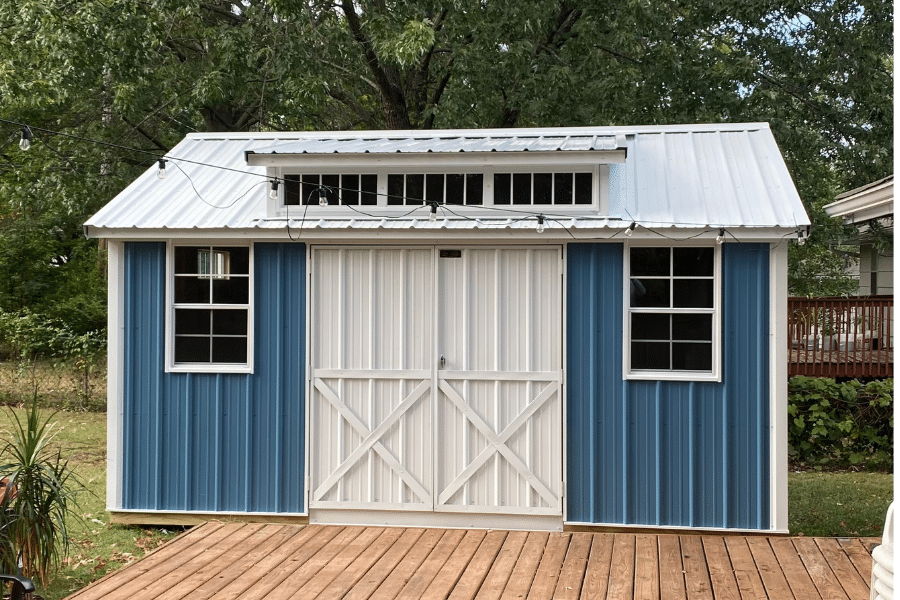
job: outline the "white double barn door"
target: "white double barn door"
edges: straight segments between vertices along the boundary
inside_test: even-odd
[[[557,247],[451,248],[421,247],[391,248],[312,248],[311,314],[310,509],[329,508],[550,515],[562,515],[561,336],[561,250]]]

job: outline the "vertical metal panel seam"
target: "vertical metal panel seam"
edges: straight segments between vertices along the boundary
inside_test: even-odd
[[[192,437],[191,435],[193,419],[192,403],[188,393],[189,385],[188,386],[189,378],[187,377],[176,383],[185,389],[181,395],[185,399],[183,403],[184,407],[184,443],[187,451],[183,452],[184,468],[184,475],[182,509],[187,510],[190,506],[190,497],[191,483],[193,479],[191,455],[190,449]]]
[[[164,429],[162,426],[162,416],[164,399],[162,397],[164,389],[164,373],[160,370],[156,370],[156,377],[155,396],[154,400],[156,404],[155,434],[157,446],[156,449],[156,486],[155,493],[157,505],[161,503],[162,499],[163,486],[158,484],[163,481],[164,471],[163,466],[164,462],[162,454],[165,450],[165,446],[163,437],[164,433]],[[155,333],[159,331],[163,325],[159,321],[161,317],[164,318],[164,311],[156,311],[150,313],[153,317],[153,321]],[[163,281],[163,290],[165,290],[165,285]],[[165,306],[165,299],[163,299],[163,306]]]
[[[214,481],[213,491],[214,495],[212,504],[217,511],[222,509],[222,497],[224,452],[223,433],[224,420],[223,416],[224,410],[224,396],[222,388],[222,374],[214,374],[214,393],[212,399],[214,403],[215,411],[213,438],[211,442],[214,454],[213,483]]]
[[[284,354],[285,336],[281,333],[283,329],[282,325],[285,318],[285,311],[290,309],[283,302],[279,302],[278,310],[273,311],[277,320],[278,331],[276,335],[275,350],[276,357],[275,364],[275,454],[275,506],[279,511],[283,507],[281,490],[283,485],[284,453],[282,413],[285,393],[282,378],[285,367],[284,362]],[[279,268],[275,269],[275,280],[277,284],[277,290],[281,293],[276,295],[281,301],[284,288],[283,274],[285,266],[283,245],[278,247],[278,253],[281,260],[277,261]]]
[[[243,473],[245,474],[243,494],[243,503],[244,511],[248,512],[252,510],[251,501],[251,489],[254,484],[254,479],[250,463],[250,457],[254,448],[252,442],[251,407],[256,401],[258,397],[253,393],[252,377],[244,377],[244,398],[247,399],[244,403],[244,434],[242,455],[240,461],[243,465]]]
[[[661,476],[661,412],[660,391],[658,387],[654,396],[655,416],[655,478],[655,495],[656,499],[655,506],[655,524],[659,525],[661,521],[662,493]]]

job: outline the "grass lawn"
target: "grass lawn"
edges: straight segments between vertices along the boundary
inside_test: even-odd
[[[889,473],[843,472],[791,472],[789,476],[789,526],[791,535],[838,537],[881,537],[886,513],[892,497],[893,475]]]
[[[45,588],[39,587],[38,592],[49,600],[61,599],[109,572],[136,560],[181,532],[169,529],[130,527],[110,524],[105,508],[106,456],[106,415],[102,413],[76,412],[59,412],[53,417],[55,436],[85,489],[79,500],[78,518],[69,523],[73,543],[53,582]],[[792,535],[821,536],[880,536],[886,511],[892,492],[892,475],[879,473],[789,473],[790,531]],[[10,418],[10,409],[0,407],[0,442],[9,438],[6,433]],[[20,415],[25,411],[14,409]]]

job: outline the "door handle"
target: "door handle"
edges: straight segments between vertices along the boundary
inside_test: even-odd
[[[444,368],[446,364],[446,361],[444,356],[443,353],[440,357],[439,362],[439,368]]]

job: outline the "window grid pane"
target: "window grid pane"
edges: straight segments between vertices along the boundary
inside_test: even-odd
[[[206,247],[186,246],[173,248],[175,267],[172,316],[173,356],[175,365],[198,364],[224,364],[247,365],[249,351],[249,303],[250,247]]]
[[[714,339],[714,326],[716,310],[714,266],[715,249],[706,247],[695,248],[633,247],[629,249],[630,318],[629,323],[631,359],[630,371],[701,372],[711,373],[713,369]]]

